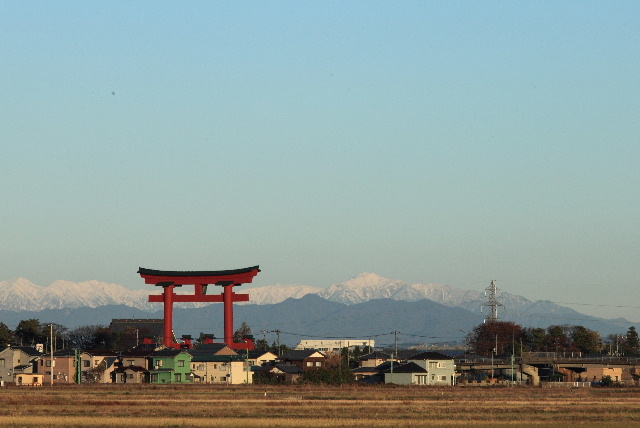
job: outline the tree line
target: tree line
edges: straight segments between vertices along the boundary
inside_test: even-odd
[[[536,352],[579,353],[584,355],[595,354],[618,355],[637,355],[640,350],[640,343],[637,331],[634,326],[629,327],[625,335],[609,335],[603,339],[597,331],[582,326],[572,325],[552,325],[546,328],[524,327],[512,322],[495,321],[482,324],[475,327],[467,336],[468,344],[472,351],[483,356],[496,356],[519,355],[523,352]]]

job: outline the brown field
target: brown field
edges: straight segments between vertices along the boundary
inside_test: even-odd
[[[0,389],[0,426],[9,427],[330,427],[406,427],[420,426],[449,427],[472,426],[501,427],[505,426],[586,427],[640,427],[640,388],[543,389],[539,388],[471,387],[442,388],[435,387],[365,386],[334,387],[312,386],[266,386],[148,385],[127,386],[123,385],[70,386],[48,387],[5,387]]]

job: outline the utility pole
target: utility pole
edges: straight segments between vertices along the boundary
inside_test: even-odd
[[[54,364],[54,357],[53,344],[52,346],[53,340],[53,323],[51,323],[50,326],[50,357],[51,361],[50,382],[50,386],[53,386],[53,382]]]
[[[261,332],[263,335],[263,343],[267,345],[267,351],[268,349],[268,345],[266,340],[266,336],[267,330],[263,330],[265,329],[261,330]]]
[[[279,358],[281,351],[280,339],[280,335],[281,331],[279,330],[277,330],[273,331],[277,333],[277,354]]]
[[[498,309],[499,306],[505,307],[497,300],[498,289],[496,285],[496,281],[492,279],[490,286],[485,289],[485,296],[487,297],[487,301],[481,306],[486,306],[490,308],[490,312],[485,320],[485,323],[491,323],[499,320]]]
[[[395,341],[395,354],[397,358],[398,352],[398,343],[397,334],[399,333],[398,331],[394,331]]]

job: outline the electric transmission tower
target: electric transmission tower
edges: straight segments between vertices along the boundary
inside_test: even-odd
[[[485,306],[489,308],[489,313],[485,319],[485,323],[491,323],[499,320],[498,309],[499,306],[504,307],[497,299],[498,289],[496,285],[496,281],[492,279],[490,286],[485,289],[485,295],[487,299],[485,303],[481,306],[483,307]]]

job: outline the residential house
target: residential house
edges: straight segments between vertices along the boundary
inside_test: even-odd
[[[150,381],[150,374],[149,370],[145,367],[133,365],[131,366],[121,366],[114,369],[112,378],[114,383],[136,383],[134,384],[149,383]]]
[[[194,382],[205,383],[236,384],[240,384],[253,383],[253,374],[250,370],[250,366],[247,363],[246,354],[239,354],[235,351],[224,344],[214,344],[210,343],[186,350],[192,355],[191,364],[191,372],[193,376]]]
[[[277,359],[283,364],[294,365],[299,367],[304,371],[324,368],[326,360],[326,356],[322,352],[315,350],[291,350]]]
[[[360,367],[376,367],[383,363],[388,362],[391,358],[390,354],[385,352],[377,351],[376,352],[370,353],[359,357]]]
[[[261,375],[265,377],[274,379],[280,383],[285,383],[290,384],[296,382],[303,373],[303,369],[297,365],[289,364],[277,364],[273,366],[266,366],[261,368]]]
[[[15,378],[15,386],[42,386],[43,379],[42,375],[32,373],[28,373],[20,374],[16,373]]]
[[[117,367],[118,358],[116,353],[112,351],[103,351],[93,350],[84,352],[80,355],[82,375],[81,382],[86,383],[112,383],[112,373]]]
[[[262,366],[269,365],[275,363],[276,359],[277,359],[277,355],[269,351],[256,350],[248,351],[248,362],[250,366]]]
[[[455,365],[452,357],[436,352],[424,352],[413,356],[408,359],[407,363],[397,365],[393,364],[389,369],[384,371],[385,383],[390,383],[408,385],[453,385],[455,376]]]
[[[62,384],[75,383],[76,367],[76,354],[74,350],[70,349],[64,349],[59,351],[54,352],[52,361],[50,354],[40,354],[38,361],[37,373],[43,377],[43,383],[48,386],[53,380],[53,384]]]
[[[186,350],[170,348],[167,348],[151,353],[148,358],[150,363],[149,374],[150,383],[192,383],[191,368],[191,361],[192,357]]]
[[[35,347],[14,347],[10,346],[0,352],[0,382],[9,383],[15,382],[15,374],[27,374],[37,372],[37,359],[42,355]]]

